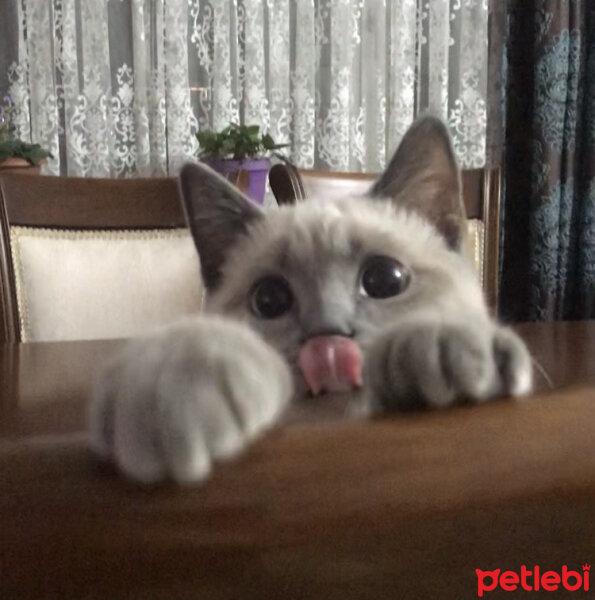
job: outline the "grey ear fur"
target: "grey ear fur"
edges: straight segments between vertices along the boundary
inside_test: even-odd
[[[443,122],[435,117],[427,115],[417,119],[406,133],[386,169],[370,190],[369,196],[389,198],[396,204],[419,213],[430,221],[444,237],[451,248],[462,252],[466,244],[467,228],[465,210],[461,195],[460,174],[448,130]]]
[[[213,290],[219,282],[221,275],[221,268],[229,250],[237,241],[240,236],[246,235],[249,226],[265,214],[238,189],[210,168],[202,163],[188,163],[181,169],[178,181],[180,193],[187,221],[199,255],[203,281],[207,290]]]

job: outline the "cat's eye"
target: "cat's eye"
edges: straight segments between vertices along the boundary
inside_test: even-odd
[[[287,312],[293,306],[293,294],[287,281],[283,278],[279,276],[267,276],[256,282],[252,289],[251,300],[251,307],[253,312],[258,316],[267,319],[273,319],[281,316]]]
[[[410,282],[410,277],[409,272],[403,264],[392,258],[384,256],[373,256],[366,260],[362,268],[360,282],[360,293],[369,297],[379,299],[392,297],[404,292]]]

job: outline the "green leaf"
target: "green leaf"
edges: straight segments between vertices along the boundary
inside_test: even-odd
[[[33,165],[37,165],[46,158],[53,158],[50,152],[44,149],[38,144],[32,144],[18,140],[8,140],[0,142],[0,162],[8,158],[23,158]]]
[[[274,148],[275,144],[275,143],[272,137],[267,132],[262,138],[262,143],[265,149],[269,150]]]
[[[231,123],[217,133],[209,130],[200,131],[197,136],[200,147],[200,156],[206,156],[214,158],[225,158],[232,157],[239,160],[249,157],[265,156],[278,149],[286,147],[288,144],[276,144],[270,134],[260,135],[260,125],[251,125],[247,126]]]

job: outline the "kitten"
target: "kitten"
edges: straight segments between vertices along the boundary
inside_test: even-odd
[[[235,455],[258,433],[278,420],[291,399],[325,391],[363,388],[364,409],[368,414],[428,407],[439,408],[465,401],[479,403],[494,397],[527,394],[532,388],[532,370],[529,352],[515,333],[496,324],[489,316],[477,276],[466,254],[466,226],[460,191],[460,177],[447,129],[438,119],[423,116],[411,126],[387,168],[364,198],[318,199],[264,212],[206,166],[186,164],[179,179],[189,224],[198,249],[207,297],[205,315],[183,321],[129,343],[102,371],[91,407],[92,448],[101,456],[112,461],[129,477],[146,483],[169,479],[182,483],[198,482],[207,476],[214,461]]]

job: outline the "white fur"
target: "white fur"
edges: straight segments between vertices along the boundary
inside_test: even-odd
[[[186,320],[129,343],[103,370],[96,385],[90,416],[92,449],[103,459],[113,460],[125,474],[143,483],[153,483],[167,478],[182,483],[201,481],[210,473],[213,460],[232,457],[260,432],[278,418],[292,395],[291,378],[286,364],[278,354],[253,331],[231,320],[219,317],[197,318]]]

